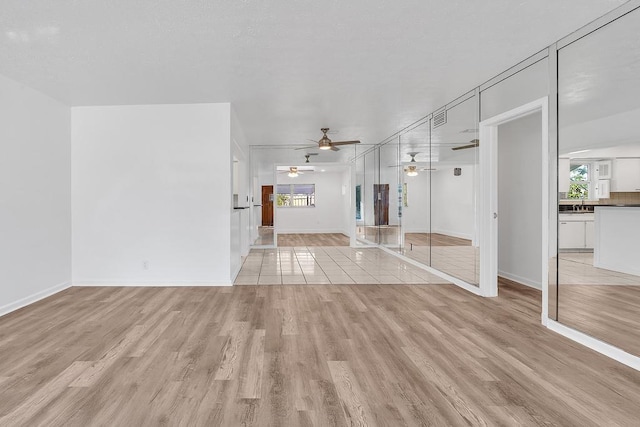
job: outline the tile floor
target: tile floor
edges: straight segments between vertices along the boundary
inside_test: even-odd
[[[327,247],[288,247],[268,249],[252,249],[246,258],[235,282],[236,285],[277,284],[439,284],[447,283],[445,280],[383,251],[375,248]]]
[[[471,284],[479,284],[479,265],[480,259],[479,252],[479,248],[471,246],[419,246],[413,245],[412,250],[406,248],[401,252],[406,256],[464,281]]]

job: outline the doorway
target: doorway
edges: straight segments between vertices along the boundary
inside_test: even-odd
[[[261,202],[262,206],[262,218],[261,225],[264,227],[273,227],[273,185],[263,185],[262,188],[262,198]]]
[[[480,274],[480,291],[483,296],[492,297],[498,294],[499,237],[498,232],[500,225],[498,164],[499,166],[498,139],[498,128],[502,125],[533,115],[538,117],[539,128],[541,129],[540,142],[535,151],[539,157],[539,170],[531,170],[527,172],[540,177],[538,192],[541,196],[539,205],[531,214],[541,219],[540,231],[541,235],[540,265],[536,266],[540,272],[540,284],[542,291],[542,323],[546,325],[548,306],[548,271],[549,249],[549,164],[548,101],[545,97],[480,122],[480,185],[479,212]],[[516,210],[519,197],[526,197],[526,195],[515,196],[512,202]],[[528,224],[520,223],[521,228]],[[521,166],[526,167],[526,163]]]

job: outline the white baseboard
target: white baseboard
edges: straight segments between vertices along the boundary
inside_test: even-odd
[[[611,345],[574,329],[566,326],[552,319],[548,319],[547,323],[547,327],[551,330],[560,334],[589,348],[595,351],[613,359],[627,366],[640,371],[640,357],[635,356],[617,347]]]
[[[20,299],[14,302],[4,305],[0,307],[0,316],[2,316],[26,306],[57,293],[72,286],[70,282],[64,282],[54,286],[43,290],[28,296]]]
[[[542,289],[541,283],[524,277],[498,270],[498,275],[510,280],[538,290]]]
[[[139,282],[107,280],[79,280],[77,281],[73,280],[73,286],[78,287],[157,287],[207,287],[232,286],[233,282],[219,282],[197,281],[149,281]]]

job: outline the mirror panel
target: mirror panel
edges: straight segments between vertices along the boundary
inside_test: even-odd
[[[479,250],[476,235],[476,205],[478,161],[479,150],[477,142],[478,134],[478,105],[476,96],[472,95],[465,100],[446,110],[446,123],[438,126],[435,120],[432,121],[431,138],[431,163],[433,169],[431,173],[431,266],[474,285],[479,284]]]
[[[401,221],[402,213],[401,209],[402,185],[400,180],[398,164],[398,154],[399,144],[398,139],[393,139],[391,142],[387,143],[379,148],[380,169],[379,170],[379,184],[376,190],[378,198],[376,201],[376,221],[379,231],[379,241],[381,245],[396,250],[401,247]]]
[[[431,265],[431,176],[432,170],[430,136],[430,121],[426,120],[400,136],[400,151],[398,167],[403,188],[402,203],[402,224],[404,244],[401,249],[401,253],[426,265]]]
[[[571,327],[636,355],[640,355],[640,269],[638,243],[640,239],[640,129],[637,124],[640,120],[640,41],[637,30],[640,26],[640,13],[637,9],[558,51],[559,134],[558,149],[558,321]]]

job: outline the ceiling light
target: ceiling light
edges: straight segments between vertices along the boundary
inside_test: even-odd
[[[411,165],[406,168],[407,176],[413,177],[418,175],[417,167],[414,165]]]
[[[290,167],[289,170],[288,176],[292,178],[297,177],[298,175],[298,171],[297,167]]]

